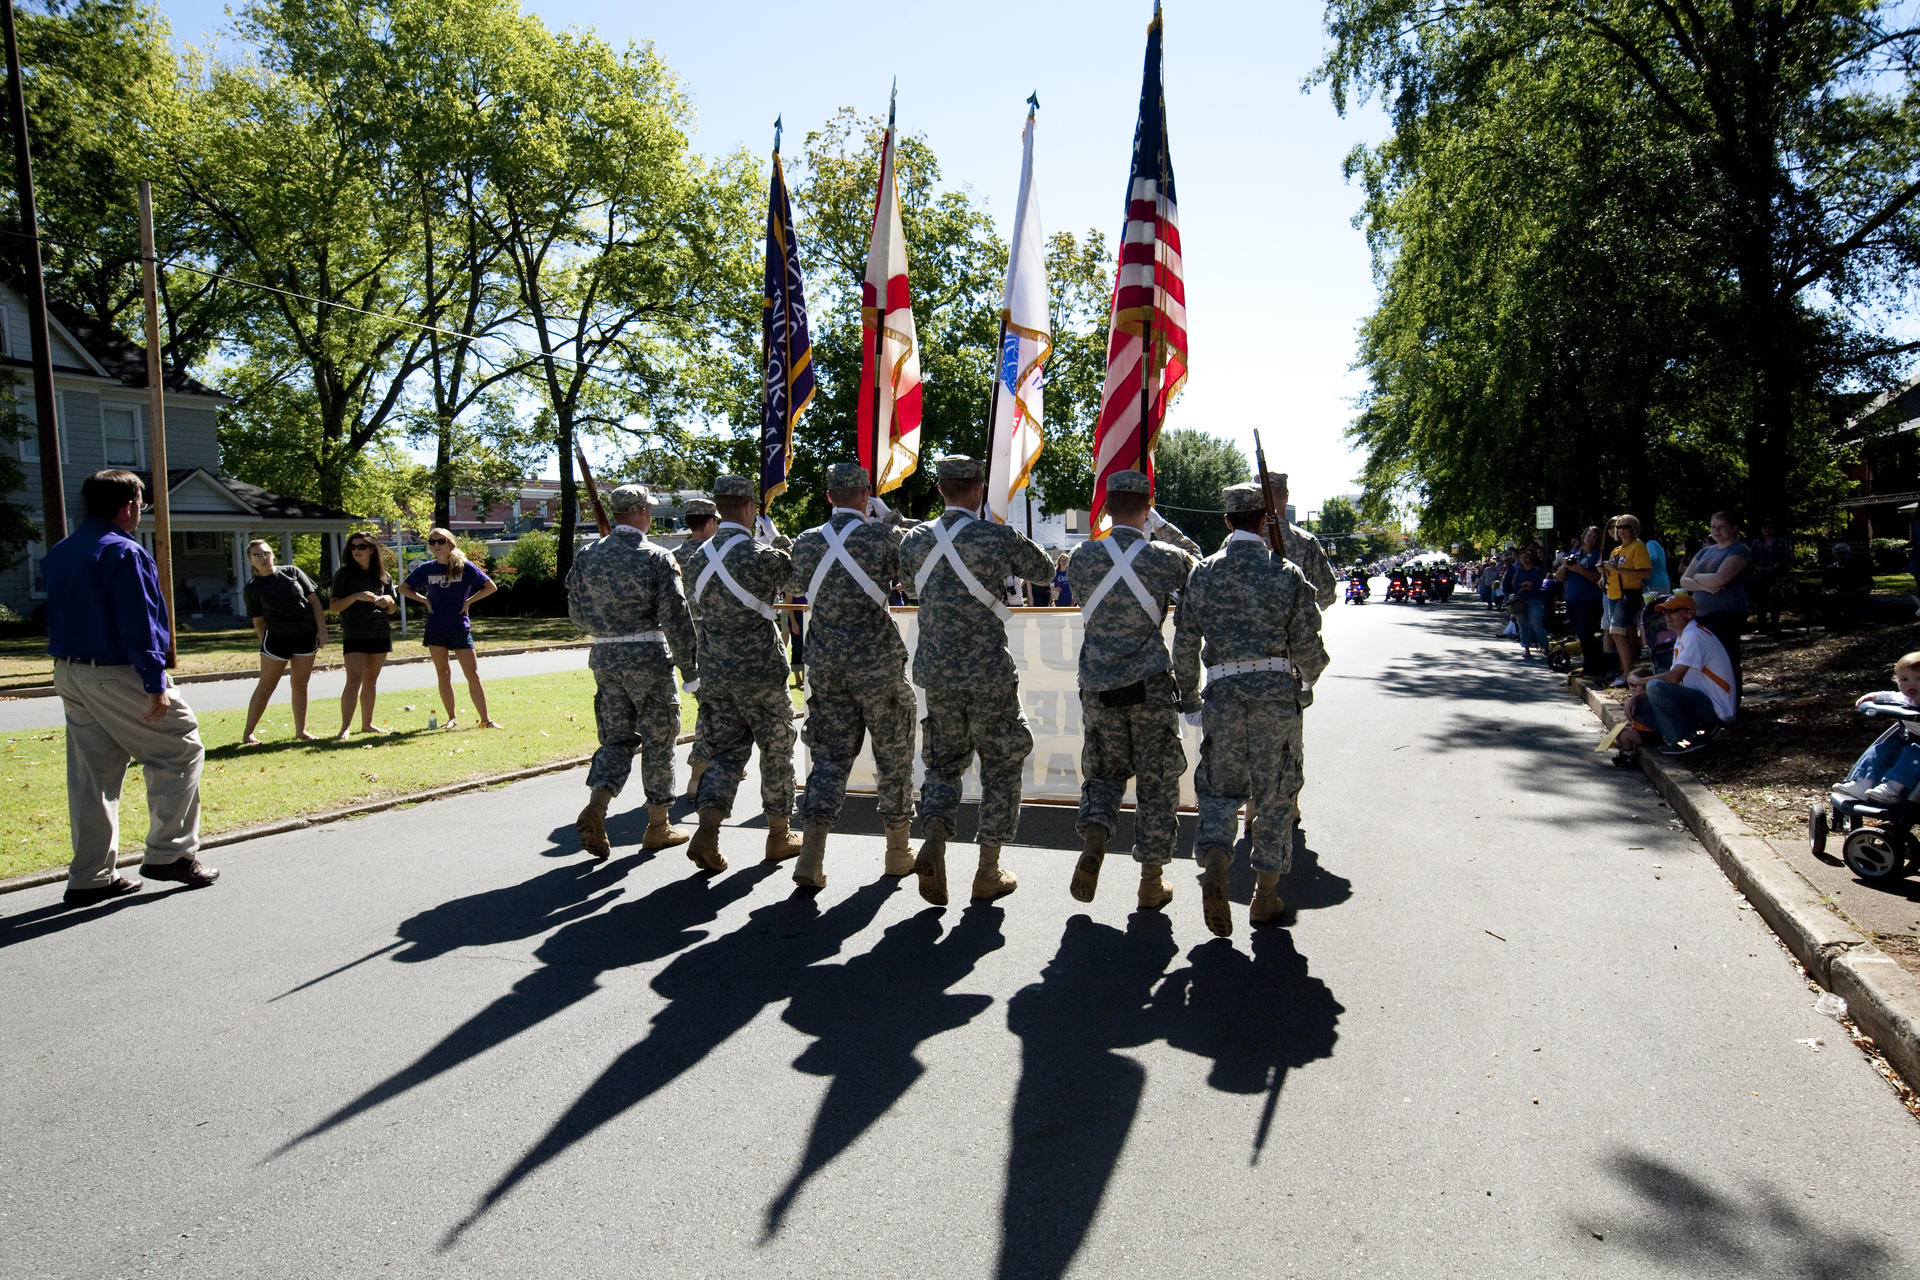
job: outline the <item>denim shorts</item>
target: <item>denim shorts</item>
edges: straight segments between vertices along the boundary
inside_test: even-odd
[[[438,627],[430,624],[425,628],[422,640],[423,644],[430,647],[441,647],[451,650],[473,650],[474,644],[470,628]]]
[[[1643,594],[1636,590],[1625,590],[1618,599],[1606,598],[1603,611],[1603,626],[1607,631],[1637,634],[1639,627],[1639,621],[1643,608]]]

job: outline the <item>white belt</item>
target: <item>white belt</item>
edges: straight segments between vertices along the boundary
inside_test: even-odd
[[[594,643],[604,644],[654,642],[667,643],[667,637],[663,630],[652,630],[632,634],[616,636],[595,636]]]
[[[1291,663],[1287,658],[1272,657],[1261,659],[1232,661],[1206,667],[1208,682],[1215,682],[1229,677],[1260,672],[1281,672],[1297,676]]]
[[[949,527],[940,519],[929,522],[937,546],[924,562],[915,582],[915,597],[924,596],[926,585],[935,567],[944,560],[970,595],[994,613],[1004,623],[1011,621],[1012,613],[1004,602],[983,586],[962,560],[954,543],[953,534],[974,522],[973,518],[963,514]]]
[[[740,586],[724,566],[724,557],[735,546],[753,539],[743,532],[732,537],[722,546],[715,548],[716,538],[709,538],[699,546],[708,562],[696,580],[693,596],[695,603],[699,602],[712,578],[717,574],[723,586],[743,605],[771,621],[777,617],[776,611]]]

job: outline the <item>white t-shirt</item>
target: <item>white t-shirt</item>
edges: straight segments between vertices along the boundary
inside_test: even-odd
[[[1673,666],[1685,666],[1687,670],[1681,681],[1682,686],[1705,693],[1711,700],[1717,717],[1724,723],[1733,721],[1737,713],[1731,662],[1722,642],[1695,619],[1689,623],[1678,638],[1673,655]]]

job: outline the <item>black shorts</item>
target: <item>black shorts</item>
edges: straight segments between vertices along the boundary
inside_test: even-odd
[[[367,654],[375,653],[386,654],[392,651],[392,641],[389,635],[379,637],[345,637],[342,641],[342,652],[348,654],[358,653]]]
[[[318,634],[316,630],[303,633],[276,633],[269,631],[262,640],[260,648],[262,654],[275,660],[288,661],[297,656],[315,656],[318,646]]]

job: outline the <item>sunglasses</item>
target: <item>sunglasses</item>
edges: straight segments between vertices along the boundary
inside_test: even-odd
[[[431,546],[448,545],[452,545],[449,539],[436,537],[427,539],[427,545]]]

